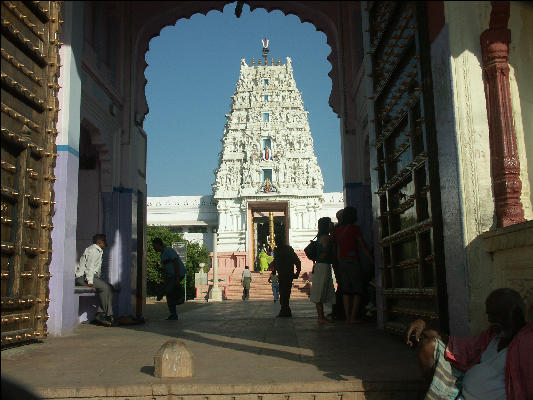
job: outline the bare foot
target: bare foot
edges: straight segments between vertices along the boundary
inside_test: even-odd
[[[323,324],[332,323],[333,321],[326,318],[322,319],[318,319],[318,321],[317,321],[319,324]]]
[[[363,320],[359,319],[351,319],[347,322],[350,324],[360,324],[364,322]]]

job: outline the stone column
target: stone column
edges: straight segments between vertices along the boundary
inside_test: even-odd
[[[119,244],[120,260],[111,267],[118,270],[120,290],[118,294],[118,311],[117,316],[124,316],[131,315],[133,302],[132,297],[132,286],[136,288],[136,276],[132,276],[132,249],[134,248],[132,244],[132,225],[133,203],[133,191],[130,189],[122,190],[119,194]]]
[[[297,216],[296,211],[294,207],[289,207],[288,211],[289,213],[289,221],[290,229],[295,229],[296,227],[296,220]]]
[[[306,229],[310,229],[311,227],[311,222],[312,218],[311,214],[312,210],[310,206],[308,204],[305,209],[304,222],[304,226]]]
[[[78,324],[78,316],[76,312],[74,289],[74,274],[77,261],[76,242],[78,187],[79,151],[81,93],[81,57],[83,46],[83,30],[75,28],[83,25],[83,6],[75,2],[66,2],[63,9],[65,21],[63,25],[60,40],[66,44],[59,49],[62,66],[58,82],[61,87],[58,93],[59,111],[57,124],[58,136],[56,140],[58,156],[54,172],[57,180],[54,186],[56,204],[53,219],[52,243],[53,255],[50,267],[51,278],[49,284],[51,302],[48,309],[49,319],[46,326],[51,335],[64,335],[73,331]]]
[[[317,229],[318,218],[319,216],[320,206],[315,205],[313,209],[313,219],[312,223],[310,227],[312,229]]]
[[[225,210],[223,209],[221,209],[219,213],[220,217],[220,226],[221,230],[225,230],[226,218]]]
[[[493,181],[497,227],[504,227],[525,221],[521,197],[520,163],[518,157],[513,122],[509,78],[509,68],[508,61],[511,32],[507,27],[510,14],[510,6],[509,1],[503,2],[492,2],[492,7],[489,28],[482,33],[480,38],[483,60],[483,65],[491,154],[491,166]]]
[[[218,266],[217,243],[217,228],[213,228],[213,285],[209,293],[208,300],[212,302],[215,301],[222,301],[222,293],[218,285]]]

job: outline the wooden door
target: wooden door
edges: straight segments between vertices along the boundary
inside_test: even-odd
[[[58,107],[57,92],[59,88],[57,82],[59,67],[59,27],[60,3],[41,1],[3,1],[1,5],[1,166],[1,341],[2,347],[46,336],[46,324],[49,299],[48,282],[50,278],[49,269],[52,254],[51,243],[52,218],[54,211],[53,175],[56,155],[56,126]]]
[[[372,64],[373,96],[375,121],[376,153],[378,182],[372,183],[381,208],[379,217],[384,303],[385,329],[404,335],[408,323],[418,318],[424,319],[436,328],[446,331],[448,326],[446,288],[445,280],[437,150],[435,140],[433,94],[424,2],[390,2],[368,2],[370,45]]]

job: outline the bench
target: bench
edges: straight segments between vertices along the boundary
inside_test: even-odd
[[[98,300],[96,297],[96,291],[94,287],[84,286],[75,286],[74,293],[76,297],[75,306],[76,314],[78,318],[78,322],[80,323],[93,320],[98,308]]]

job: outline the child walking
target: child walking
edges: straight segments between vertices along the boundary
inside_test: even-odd
[[[279,298],[279,282],[275,271],[272,271],[272,272],[268,280],[269,284],[270,282],[272,286],[272,290],[274,298],[274,302],[277,302]]]

